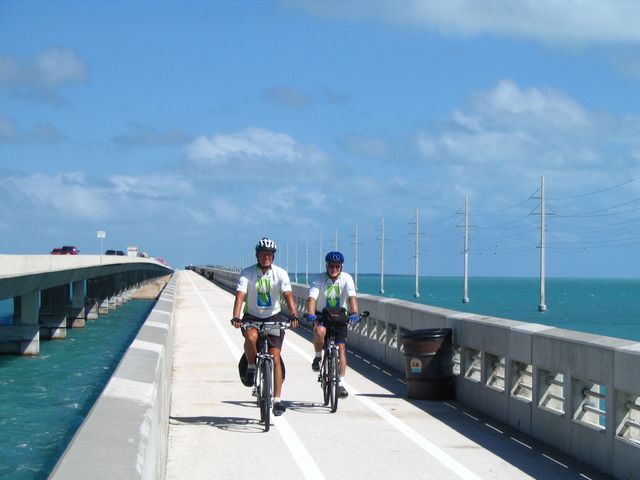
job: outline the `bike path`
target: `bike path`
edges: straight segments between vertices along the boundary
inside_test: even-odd
[[[349,397],[339,402],[338,411],[332,415],[322,404],[322,392],[310,365],[312,359],[311,332],[303,327],[287,331],[282,355],[286,363],[286,380],[283,387],[283,400],[289,409],[282,417],[272,417],[271,431],[265,432],[250,388],[243,386],[239,379],[237,362],[242,352],[243,337],[229,323],[233,302],[232,295],[191,271],[180,271],[176,296],[174,357],[167,469],[167,479],[254,478],[268,479],[333,478],[361,478],[516,479],[539,478],[551,479],[608,478],[535,441],[491,420],[479,417],[472,411],[456,402],[435,402],[406,399],[402,375],[350,353],[346,380]]]

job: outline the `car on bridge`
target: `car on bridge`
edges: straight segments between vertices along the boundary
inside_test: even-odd
[[[80,253],[78,249],[74,246],[63,246],[61,249],[61,253],[59,254],[66,255],[76,255]]]
[[[54,248],[50,253],[53,255],[62,255],[62,248]]]

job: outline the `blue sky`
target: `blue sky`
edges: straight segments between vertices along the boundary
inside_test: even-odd
[[[469,202],[469,274],[537,276],[539,265],[541,176],[545,177],[548,276],[638,276],[640,235],[640,5],[630,1],[474,1],[218,1],[164,2],[0,1],[0,253],[45,254],[57,245],[74,244],[84,253],[99,253],[98,229],[108,232],[102,248],[124,249],[132,243],[180,268],[190,264],[249,263],[256,239],[268,235],[279,243],[277,262],[293,271],[297,244],[299,272],[304,272],[308,242],[310,271],[318,270],[320,253],[338,247],[347,256],[347,269],[353,272],[357,224],[359,273],[380,271],[382,219],[385,225],[385,273],[414,273],[415,215],[419,208],[420,272],[425,275],[462,275],[464,196]]]

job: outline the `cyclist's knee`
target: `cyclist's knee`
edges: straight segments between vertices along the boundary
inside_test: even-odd
[[[281,355],[281,350],[278,348],[271,347],[270,349],[269,347],[269,353],[273,356],[274,360],[279,360]]]
[[[322,338],[325,336],[326,332],[326,327],[320,325],[316,325],[314,328],[314,335],[318,336],[318,337]]]
[[[245,339],[250,342],[254,343],[257,341],[258,337],[258,333],[256,329],[252,328],[249,328],[245,333]]]

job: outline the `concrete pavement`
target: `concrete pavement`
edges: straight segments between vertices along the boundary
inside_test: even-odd
[[[312,357],[311,332],[303,328],[287,332],[283,352],[287,373],[282,396],[289,409],[283,416],[273,418],[271,432],[264,433],[250,388],[244,387],[239,380],[237,362],[242,352],[242,336],[229,323],[233,300],[232,295],[191,271],[180,271],[179,275],[175,311],[175,336],[167,472],[167,479],[254,478],[298,479],[303,478],[410,478],[521,479],[610,478],[497,422],[483,418],[455,402],[436,402],[407,399],[403,376],[350,353],[346,381],[350,396],[340,402],[338,411],[332,415],[322,404],[322,393],[310,365]]]

